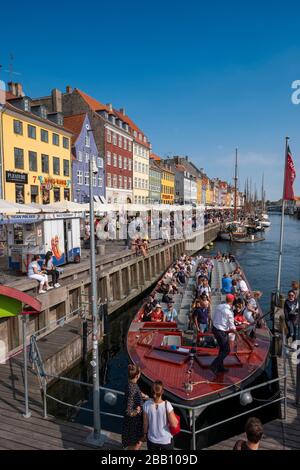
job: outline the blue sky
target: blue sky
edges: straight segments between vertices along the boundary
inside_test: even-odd
[[[247,175],[260,187],[262,174],[265,173],[267,196],[272,199],[281,197],[282,189],[285,135],[291,138],[290,144],[298,174],[295,186],[296,191],[300,196],[300,107],[291,103],[291,83],[300,78],[300,3],[295,1],[249,2],[215,0],[210,2],[188,0],[184,2],[169,0],[97,2],[93,0],[85,4],[53,1],[49,4],[31,1],[27,8],[23,2],[14,2],[13,13],[9,3],[1,7],[1,16],[11,20],[2,22],[0,30],[0,63],[7,69],[10,51],[14,56],[14,70],[22,75],[14,75],[14,79],[21,81],[28,95],[34,97],[47,94],[54,87],[64,89],[67,84],[80,88],[105,103],[111,102],[116,108],[122,107],[150,138],[155,152],[161,155],[176,154],[188,155],[212,177],[217,176],[231,180],[234,169],[234,148],[239,147],[239,170],[242,189]],[[7,80],[9,75],[2,70],[0,78]]]

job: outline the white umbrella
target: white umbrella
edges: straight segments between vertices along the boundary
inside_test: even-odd
[[[8,201],[0,199],[0,214],[5,215],[10,215],[22,213],[26,213],[31,214],[38,213],[41,211],[37,208],[33,207],[29,205],[15,203]]]

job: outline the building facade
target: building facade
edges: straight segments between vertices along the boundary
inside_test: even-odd
[[[71,200],[72,195],[71,178],[71,132],[63,127],[63,116],[59,113],[48,113],[46,108],[41,105],[36,106],[31,99],[23,94],[21,85],[11,83],[7,101],[2,113],[3,138],[2,147],[2,176],[3,198],[9,201],[28,204],[33,203],[45,204],[67,200]]]
[[[149,202],[149,172],[150,150],[149,144],[146,137],[142,133],[135,129],[133,129],[133,136],[134,140],[133,147],[133,195],[134,203],[140,203],[145,204]]]
[[[80,203],[85,203],[89,202],[89,188],[90,184],[89,163],[91,157],[97,168],[97,173],[93,173],[93,193],[96,198],[105,197],[105,182],[104,163],[103,158],[99,156],[98,150],[88,116],[85,114],[64,117],[64,126],[71,131],[73,135],[72,140],[72,185],[73,201]]]
[[[158,164],[154,161],[155,160],[150,159],[149,174],[149,203],[152,204],[160,204],[161,202],[161,187],[162,171]]]

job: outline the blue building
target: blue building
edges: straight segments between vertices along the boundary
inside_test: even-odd
[[[105,197],[105,174],[104,161],[98,152],[93,133],[87,131],[92,128],[87,114],[78,114],[72,116],[64,117],[64,127],[73,132],[72,143],[72,171],[73,201],[80,203],[85,203],[89,201],[89,187],[90,183],[89,178],[89,161],[91,157],[94,159],[98,170],[98,174],[93,174],[93,191],[94,195],[100,197],[100,196]]]

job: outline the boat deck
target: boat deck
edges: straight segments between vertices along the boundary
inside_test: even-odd
[[[258,347],[254,347],[247,337],[237,336],[237,351],[230,354],[225,360],[225,367],[231,368],[230,373],[216,376],[210,371],[209,366],[218,352],[218,348],[198,348],[193,359],[190,349],[194,344],[193,332],[189,330],[189,315],[194,295],[196,264],[191,276],[188,280],[186,286],[180,288],[179,293],[174,297],[175,307],[179,315],[177,324],[170,325],[153,323],[149,324],[141,322],[139,314],[133,321],[129,330],[127,341],[128,351],[132,361],[141,364],[144,380],[152,382],[158,379],[163,379],[165,388],[170,394],[170,399],[178,399],[186,403],[194,404],[200,400],[209,400],[216,393],[226,393],[253,378],[263,367],[268,358],[270,343],[269,330],[265,327],[256,331]],[[223,274],[232,272],[238,264],[212,260],[214,265],[211,278],[212,300],[212,316],[216,306],[224,299],[221,288]],[[158,294],[158,299],[164,308],[161,300],[162,296]],[[174,344],[175,349],[171,349]]]

